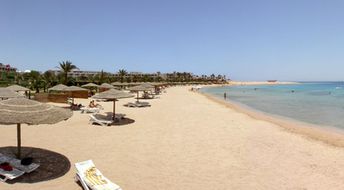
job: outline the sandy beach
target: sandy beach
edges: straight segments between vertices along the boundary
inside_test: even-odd
[[[121,99],[117,104],[116,111],[125,115],[136,122],[127,125],[107,127],[88,124],[88,115],[77,112],[69,120],[52,125],[22,126],[22,145],[50,150],[62,154],[68,158],[72,166],[70,170],[63,176],[53,180],[30,184],[20,183],[11,184],[0,183],[1,190],[72,189],[82,189],[74,180],[75,172],[74,163],[91,159],[107,178],[121,186],[123,190],[171,190],[180,189],[197,190],[262,189],[301,189],[344,189],[344,148],[335,146],[288,131],[274,123],[255,118],[194,92],[189,91],[189,87],[172,87],[156,99],[144,100],[151,103],[152,107],[146,108],[127,108],[122,105],[135,99]],[[16,146],[16,127],[12,126],[1,126],[0,141],[1,147],[10,146]],[[104,108],[103,112],[108,112],[112,110],[112,102],[99,102]],[[81,99],[76,99],[76,103],[88,104],[89,100]]]

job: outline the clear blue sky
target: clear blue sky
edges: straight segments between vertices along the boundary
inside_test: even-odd
[[[80,0],[0,0],[0,62],[13,65],[21,70],[30,69],[43,71],[56,67],[60,61],[70,60],[82,70],[102,70],[113,72],[123,68],[130,71],[157,72],[188,71],[198,74],[225,74],[235,80],[264,80],[268,79],[289,80],[344,80],[344,0],[177,0],[94,0],[90,1]]]

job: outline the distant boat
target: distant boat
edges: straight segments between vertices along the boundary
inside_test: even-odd
[[[277,82],[277,80],[267,80],[267,82]]]

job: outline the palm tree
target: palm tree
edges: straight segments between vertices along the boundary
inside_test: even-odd
[[[53,72],[49,71],[45,71],[47,72],[44,72],[42,76],[41,75],[43,82],[44,80],[43,84],[44,92],[46,91],[46,88],[48,88],[52,86],[53,86],[54,82],[55,82],[55,78],[56,78]]]
[[[59,63],[60,66],[59,67],[62,72],[64,76],[64,84],[67,84],[68,82],[68,72],[70,72],[74,69],[79,69],[74,65],[73,65],[71,61],[63,61]]]
[[[120,77],[121,83],[123,83],[124,79],[124,77],[128,74],[126,70],[122,69],[121,68],[118,72],[118,73]]]
[[[101,84],[105,82],[108,82],[108,74],[102,70],[101,70],[99,82]]]
[[[29,74],[28,72],[28,76],[30,88],[35,90],[37,94],[38,93],[39,93],[41,87],[43,87],[44,83],[40,74],[38,71],[34,71],[32,70]]]
[[[21,84],[24,80],[23,75],[20,73],[16,73],[15,76],[15,83],[19,85],[21,85]]]
[[[132,81],[134,82],[138,82],[138,77],[135,73],[135,75],[133,75]]]

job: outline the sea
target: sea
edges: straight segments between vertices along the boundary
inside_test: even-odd
[[[298,84],[280,85],[268,85],[246,86],[233,86],[211,87],[206,87],[201,89],[202,92],[233,103],[237,103],[248,107],[254,110],[291,119],[316,125],[344,129],[344,82],[299,82]],[[223,97],[226,92],[226,99]]]

